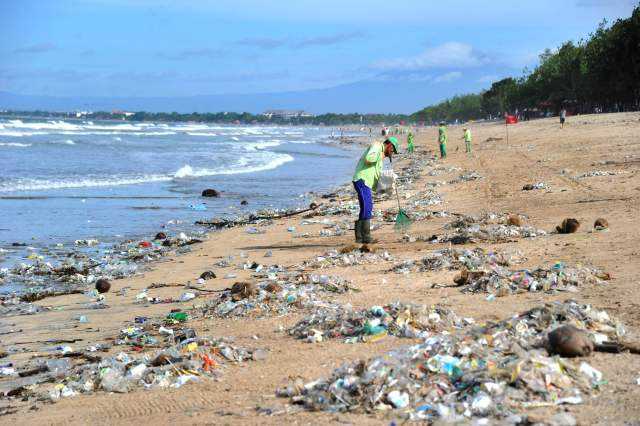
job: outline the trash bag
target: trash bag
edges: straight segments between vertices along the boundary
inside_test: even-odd
[[[395,185],[397,177],[399,176],[394,173],[393,169],[386,169],[381,172],[381,174],[376,190],[377,193],[387,193],[392,194],[394,190]]]

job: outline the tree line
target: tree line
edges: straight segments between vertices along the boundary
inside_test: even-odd
[[[428,107],[412,115],[412,119],[417,121],[464,120],[501,116],[505,113],[519,113],[527,118],[546,113],[557,113],[562,107],[574,113],[614,112],[640,109],[640,6],[636,6],[629,18],[618,20],[609,27],[605,21],[586,39],[575,43],[571,41],[565,42],[554,52],[548,49],[541,54],[539,65],[531,71],[526,70],[520,78],[509,77],[493,83],[489,89],[481,93],[456,96],[437,105]]]

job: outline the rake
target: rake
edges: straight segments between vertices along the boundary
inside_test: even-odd
[[[396,231],[405,232],[407,231],[413,222],[406,212],[401,208],[399,195],[398,192],[397,185],[398,184],[394,185],[398,206],[398,214],[397,214],[394,227]]]

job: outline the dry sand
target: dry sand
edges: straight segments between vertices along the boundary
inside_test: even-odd
[[[504,138],[505,126],[496,124],[470,125],[474,136],[474,155],[465,155],[461,127],[449,127],[449,157],[444,163],[479,172],[485,179],[439,187],[446,203],[436,208],[466,214],[509,211],[529,216],[528,224],[550,231],[566,217],[575,217],[583,224],[577,233],[499,244],[483,244],[490,248],[518,247],[528,258],[526,265],[549,265],[556,261],[592,265],[610,272],[614,278],[603,286],[586,286],[578,293],[565,294],[524,293],[486,301],[486,295],[463,294],[456,288],[431,289],[433,282],[450,282],[453,272],[416,273],[406,276],[383,272],[389,265],[341,267],[323,271],[351,279],[362,292],[339,295],[338,300],[361,308],[399,300],[423,304],[444,303],[460,314],[482,320],[502,318],[546,301],[573,298],[605,309],[625,323],[636,340],[640,334],[640,241],[640,175],[640,114],[632,113],[569,117],[562,131],[556,118],[522,123],[509,127],[509,145],[505,140],[486,142],[487,138]],[[313,413],[306,412],[268,416],[258,413],[256,407],[283,408],[288,400],[274,397],[275,388],[286,384],[289,377],[302,376],[306,381],[325,376],[344,362],[380,354],[411,341],[389,337],[370,344],[349,344],[333,341],[309,345],[277,330],[294,324],[302,315],[293,313],[283,317],[263,319],[209,319],[192,324],[197,331],[215,336],[233,336],[238,344],[269,349],[267,360],[227,366],[219,381],[204,381],[169,390],[137,391],[127,394],[109,394],[102,392],[65,399],[54,404],[9,402],[19,411],[0,417],[1,424],[250,424],[389,423],[382,415]],[[214,269],[219,277],[206,283],[209,289],[222,289],[249,275],[238,271],[238,279],[222,279],[226,271],[212,266],[220,258],[245,251],[249,260],[263,261],[266,250],[274,251],[267,263],[291,265],[352,242],[352,236],[294,239],[286,228],[299,225],[300,217],[277,221],[262,235],[252,235],[239,228],[212,234],[211,239],[193,249],[192,253],[157,264],[142,276],[116,281],[107,299],[110,310],[83,310],[84,295],[72,295],[48,299],[40,303],[62,308],[32,316],[9,317],[10,327],[23,331],[2,336],[2,346],[19,345],[26,352],[3,359],[19,364],[39,352],[41,345],[25,343],[56,338],[82,338],[75,346],[84,346],[116,336],[125,323],[137,316],[162,315],[185,304],[134,305],[133,300],[138,291],[155,282],[184,283],[195,280],[205,270]],[[640,418],[640,355],[596,353],[588,361],[603,372],[608,383],[599,394],[582,405],[558,408],[572,412],[581,424],[636,424]],[[375,236],[381,239],[381,245],[398,259],[419,258],[443,245],[424,243],[404,243],[386,222]],[[449,217],[418,222],[411,228],[414,235],[440,234]],[[417,150],[436,150],[436,128],[419,132],[416,141]],[[594,170],[624,171],[617,175],[589,177],[577,180],[570,177]],[[429,181],[454,179],[460,172],[434,177],[424,174],[415,186],[421,188]],[[606,217],[611,227],[608,232],[591,232],[595,218]],[[150,290],[151,296],[179,296],[181,288]],[[548,190],[522,191],[522,185],[543,181],[550,185]],[[72,318],[86,314],[91,322],[81,325]],[[126,286],[132,287],[126,296],[117,296],[114,291]],[[322,225],[304,226],[304,231],[318,233]],[[391,207],[396,202],[389,200],[381,207]]]

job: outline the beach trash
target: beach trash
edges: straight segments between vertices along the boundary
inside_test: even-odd
[[[608,221],[604,218],[597,218],[594,224],[594,229],[597,230],[604,230],[609,228],[609,226]]]
[[[219,197],[220,195],[220,194],[217,190],[213,189],[206,189],[202,191],[202,197]]]
[[[110,289],[111,285],[109,281],[101,278],[96,281],[95,288],[100,294],[108,292]]]
[[[572,325],[563,325],[548,333],[548,349],[551,354],[555,354],[567,357],[589,356],[594,348],[593,343],[589,337],[584,331],[577,328]]]
[[[560,226],[556,226],[556,230],[558,233],[565,234],[573,233],[577,232],[578,228],[579,228],[580,224],[578,220],[574,218],[567,218],[563,220],[563,221]]]

